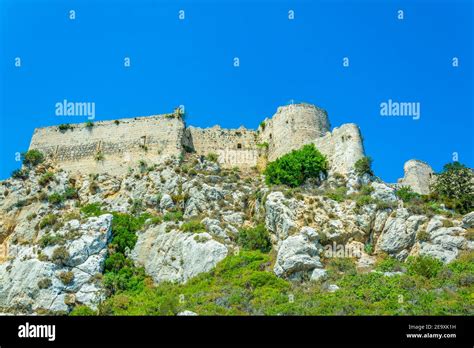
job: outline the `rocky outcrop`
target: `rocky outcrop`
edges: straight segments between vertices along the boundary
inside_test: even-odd
[[[215,267],[218,262],[225,258],[228,252],[226,247],[222,244],[214,240],[210,234],[206,233],[188,233],[180,231],[172,224],[165,223],[152,227],[139,234],[137,243],[131,254],[132,259],[139,265],[143,266],[148,274],[152,277],[155,283],[158,283],[167,281],[184,283],[191,278],[201,273],[206,272]],[[167,227],[172,229],[167,231]]]
[[[298,208],[298,203],[294,200],[287,200],[282,192],[273,192],[268,195],[265,205],[265,221],[267,229],[273,234],[272,238],[273,242],[277,243],[285,239],[289,236],[290,232],[295,230],[296,226],[295,220],[296,216],[296,211]]]
[[[111,234],[111,227],[112,215],[108,214],[95,218],[90,218],[82,224],[77,220],[70,221],[57,232],[50,232],[50,239],[59,242],[45,247],[36,244],[24,245],[10,245],[8,261],[0,264],[0,308],[4,311],[28,314],[34,311],[67,312],[72,304],[82,304],[95,308],[104,296],[104,292],[98,280],[103,268],[104,261],[107,254],[107,243]]]
[[[280,244],[274,269],[275,274],[280,277],[284,277],[293,280],[300,280],[306,278],[318,279],[324,276],[326,272],[314,270],[322,268],[319,255],[322,249],[321,245],[318,242],[318,234],[314,229],[307,227],[303,227],[299,234],[287,238]]]
[[[422,225],[427,219],[425,216],[417,215],[410,215],[407,209],[402,208],[395,211],[395,216],[390,216],[387,221],[377,244],[376,249],[382,251],[399,259],[404,260],[408,255],[408,250],[414,245],[416,235]]]
[[[427,238],[419,242],[419,246],[418,255],[430,256],[438,259],[445,263],[448,263],[454,260],[462,250],[472,249],[473,247],[465,237],[466,230],[460,226],[444,227],[444,226],[448,220],[441,216],[434,216],[429,222],[426,229]],[[469,214],[464,217],[469,219]]]

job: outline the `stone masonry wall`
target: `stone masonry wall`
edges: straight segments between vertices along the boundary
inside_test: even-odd
[[[72,124],[73,129],[62,131],[56,126],[35,129],[30,145],[30,149],[37,149],[50,156],[57,161],[62,163],[64,169],[88,173],[110,171],[123,172],[141,160],[156,162],[167,156],[179,155],[182,151],[182,139],[184,132],[184,124],[181,119],[164,116],[151,116],[126,119],[116,121],[103,121],[94,123],[93,127],[88,127],[84,124]],[[103,155],[103,160],[97,160],[99,154]]]
[[[243,127],[236,129],[222,129],[219,125],[214,127],[205,129],[194,127],[190,127],[186,129],[186,135],[185,146],[189,148],[193,148],[198,155],[206,155],[210,153],[214,153],[218,155],[218,162],[225,167],[231,167],[236,166],[244,168],[249,168],[257,165],[259,153],[259,149],[257,145],[257,132],[252,130],[248,130]]]

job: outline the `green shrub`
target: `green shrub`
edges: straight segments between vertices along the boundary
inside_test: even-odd
[[[64,198],[61,194],[57,193],[52,193],[48,198],[48,202],[52,204],[59,204],[63,203],[64,199]]]
[[[429,241],[430,239],[430,235],[426,230],[422,230],[418,232],[416,238],[420,241]]]
[[[146,279],[146,275],[144,269],[131,266],[126,266],[117,271],[105,273],[104,278],[104,284],[109,294],[114,294],[119,292],[128,291],[134,292],[142,290],[144,287],[144,280]]]
[[[374,202],[376,205],[376,209],[379,210],[394,209],[397,207],[397,203],[396,202],[386,201],[376,199]]]
[[[79,305],[75,307],[74,308],[69,314],[71,316],[93,316],[97,315],[97,312],[88,307],[84,305]]]
[[[139,219],[127,214],[119,213],[113,213],[112,227],[112,231],[113,237],[111,244],[116,248],[116,251],[124,253],[127,249],[132,250],[137,240],[137,237],[135,233],[137,231],[142,227],[143,223]]]
[[[52,284],[52,283],[51,279],[47,278],[42,278],[44,279],[39,280],[37,284],[38,288],[41,289],[45,289],[49,288]]]
[[[265,120],[264,122],[263,120],[260,124],[260,126],[263,132],[264,129],[265,131],[266,125]]]
[[[127,263],[127,259],[125,255],[124,254],[119,252],[116,252],[108,256],[105,262],[105,270],[106,272],[113,271],[111,272],[116,272],[123,268]]]
[[[408,257],[406,264],[407,264],[407,273],[411,275],[420,275],[427,278],[435,278],[443,266],[443,264],[440,260],[427,256],[419,256],[417,257]]]
[[[12,172],[12,177],[16,179],[25,180],[29,177],[29,171],[25,169],[17,169]]]
[[[326,157],[319,152],[315,147],[314,144],[304,145],[300,150],[295,150],[281,157],[274,161],[269,163],[264,173],[266,177],[266,183],[270,185],[272,184],[279,185],[283,184],[292,187],[299,186],[304,183],[307,178],[320,178],[321,174],[327,175],[328,163]]]
[[[332,257],[334,258],[329,258],[326,267],[329,271],[335,272],[348,273],[352,274],[356,272],[356,266],[353,259],[349,258],[341,257]]]
[[[356,205],[359,209],[360,208],[366,205],[374,203],[374,201],[372,197],[368,195],[361,195],[356,198]]]
[[[131,214],[136,215],[140,213],[144,209],[143,205],[143,201],[139,199],[134,199],[132,203],[130,209]]]
[[[49,171],[42,175],[38,181],[39,185],[44,186],[45,186],[54,179],[54,173]]]
[[[373,245],[372,243],[368,243],[364,245],[364,252],[370,255],[373,253],[374,249]]]
[[[91,121],[87,121],[85,125],[86,125],[87,128],[91,128],[94,127],[94,123]]]
[[[58,127],[59,130],[62,131],[66,131],[73,128],[70,124],[60,124]]]
[[[343,186],[344,187],[339,187],[333,190],[326,192],[325,196],[338,202],[340,202],[344,201],[347,197],[347,188]]]
[[[205,226],[198,220],[191,220],[182,224],[181,229],[182,231],[187,232],[198,233],[205,232],[206,230]]]
[[[386,255],[380,259],[377,260],[375,267],[376,270],[383,272],[398,272],[402,270],[402,262],[401,262],[394,258],[387,255]]]
[[[371,167],[372,167],[372,158],[367,156],[365,156],[355,162],[354,168],[357,175],[362,176],[365,174],[367,174],[371,176],[375,175],[374,174]]]
[[[56,215],[52,214],[47,214],[39,223],[39,228],[42,229],[47,226],[51,226],[55,224],[57,221],[57,219]]]
[[[70,257],[69,253],[66,247],[62,246],[59,246],[54,250],[51,258],[52,262],[53,262],[59,265],[63,265],[66,264]]]
[[[218,160],[218,155],[215,153],[208,153],[206,157],[206,160],[213,162],[217,162]]]
[[[49,233],[46,233],[39,241],[39,245],[43,248],[44,248],[50,245],[60,244],[64,242],[64,237],[62,237],[62,236]]]
[[[32,149],[23,154],[22,153],[23,164],[30,167],[33,167],[43,162],[45,158],[44,157],[43,153],[38,150],[34,149]]]
[[[70,271],[64,271],[66,272],[61,272],[58,277],[62,282],[65,285],[69,285],[73,282],[74,278],[74,273]]]
[[[267,252],[271,250],[272,244],[271,246],[270,236],[263,223],[262,223],[253,228],[243,228],[239,230],[237,242],[238,245],[247,250],[259,250],[263,252]]]
[[[360,193],[363,195],[370,195],[373,191],[374,193],[374,188],[370,185],[363,185],[360,189]]]
[[[64,199],[75,199],[79,198],[78,191],[78,190],[73,187],[69,186],[67,186],[63,194]]]
[[[102,211],[102,207],[100,203],[91,203],[81,207],[80,211],[87,217],[91,217],[94,216],[96,217],[101,215],[105,213],[106,212]]]
[[[413,191],[410,186],[404,186],[400,188],[399,188],[395,193],[397,197],[403,200],[403,202],[409,202],[414,200],[415,199],[420,197],[420,195],[414,192]]]
[[[163,221],[179,221],[183,219],[183,212],[179,210],[175,211],[171,211],[166,213],[165,214],[163,217]]]
[[[445,164],[442,172],[436,176],[436,179],[432,187],[433,193],[439,197],[448,208],[454,209],[460,213],[464,214],[474,210],[474,185],[472,184],[474,180],[474,175],[473,170],[458,162]]]

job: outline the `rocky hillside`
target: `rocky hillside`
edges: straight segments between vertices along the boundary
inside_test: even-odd
[[[368,174],[335,175],[319,182],[308,181],[298,188],[265,184],[264,176],[256,171],[222,170],[211,155],[206,159],[188,153],[185,158],[168,158],[158,165],[140,161],[125,175],[72,175],[47,161],[26,168],[0,184],[0,311],[4,313],[145,314],[472,314],[474,212],[462,215],[437,204],[401,199],[395,188]]]

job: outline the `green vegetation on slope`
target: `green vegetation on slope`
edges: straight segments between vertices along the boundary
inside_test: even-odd
[[[155,286],[148,281],[143,282],[143,288],[118,292],[101,304],[98,314],[105,315],[174,315],[183,310],[190,310],[202,315],[468,315],[474,312],[474,253],[464,254],[457,260],[447,265],[442,265],[438,262],[427,258],[412,258],[405,266],[407,273],[389,277],[379,273],[356,273],[350,259],[332,260],[328,266],[330,282],[338,285],[340,289],[332,293],[325,290],[325,284],[320,282],[312,282],[296,285],[275,276],[270,270],[271,260],[270,255],[257,251],[243,251],[237,255],[231,255],[219,263],[215,269],[192,279],[185,285],[165,283]],[[401,266],[399,262],[385,258],[381,267],[385,270],[394,270]],[[89,315],[95,313],[83,307],[77,307],[71,315]],[[426,272],[428,265],[437,265],[429,271]]]

